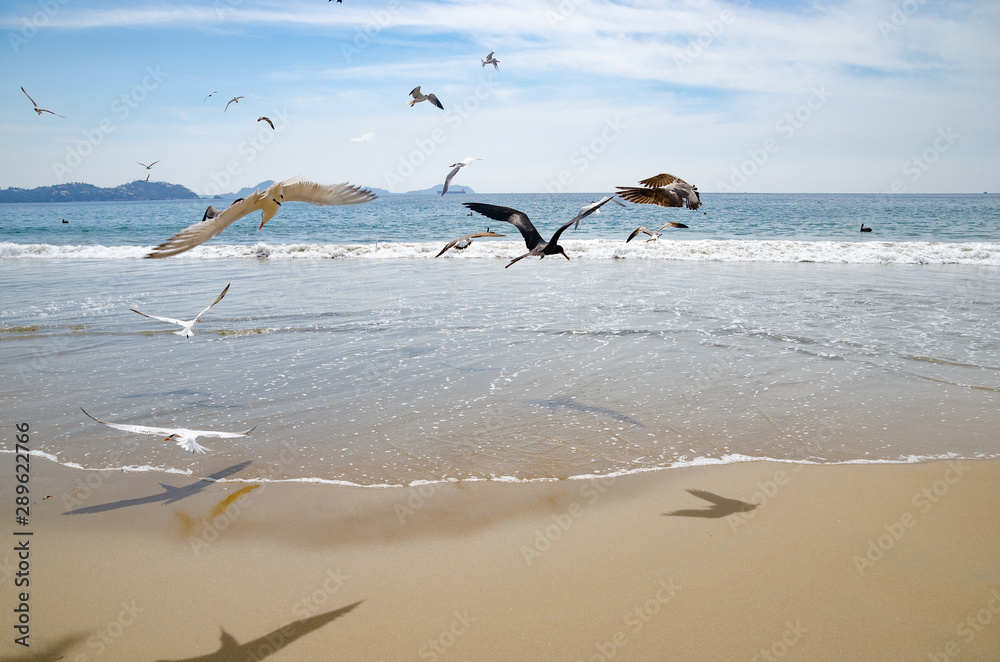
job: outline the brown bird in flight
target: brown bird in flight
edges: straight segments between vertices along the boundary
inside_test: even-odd
[[[667,207],[680,207],[687,206],[688,209],[695,210],[699,208],[701,203],[696,186],[691,185],[681,179],[669,174],[663,173],[656,176],[639,181],[646,188],[634,187],[616,187],[621,191],[618,195],[634,203],[651,204]]]
[[[225,113],[228,109],[229,105],[233,103],[239,103],[239,99],[247,98],[244,96],[236,96],[228,102],[224,110]]]
[[[257,121],[259,122],[261,121],[265,121],[274,131],[274,127],[275,128],[271,119],[265,116],[260,116]]]
[[[503,237],[507,235],[491,232],[488,227],[486,232],[468,234],[453,240],[444,246],[441,250],[435,257],[439,257],[452,247],[456,250],[463,250],[471,245],[473,239],[484,237]]]

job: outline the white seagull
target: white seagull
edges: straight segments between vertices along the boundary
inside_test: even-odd
[[[468,234],[453,240],[444,246],[441,250],[435,257],[439,257],[451,248],[458,250],[463,250],[469,247],[474,239],[485,237],[503,237],[507,235],[492,232],[488,227],[486,232]]]
[[[370,201],[378,197],[370,191],[347,183],[322,185],[299,178],[294,178],[276,182],[263,192],[257,191],[246,198],[236,200],[227,208],[221,211],[209,206],[200,222],[190,226],[156,247],[148,254],[146,258],[165,258],[182,253],[216,236],[235,221],[257,210],[262,211],[262,219],[258,231],[275,215],[283,202],[298,201],[321,206],[358,204]]]
[[[224,110],[225,113],[228,109],[229,105],[233,103],[237,103],[238,104],[240,99],[242,99],[247,98],[244,96],[234,96],[234,98],[229,101],[226,106]]]
[[[65,117],[54,112],[49,110],[38,107],[37,103],[31,98],[22,86],[21,89],[23,93],[27,96],[32,103],[35,111],[38,115],[42,115],[44,113],[48,113],[58,117],[66,118]]]
[[[204,453],[210,449],[197,443],[196,438],[200,436],[207,437],[219,437],[232,438],[250,435],[256,427],[241,433],[237,433],[203,430],[195,430],[184,428],[162,428],[134,425],[121,424],[105,422],[95,418],[81,408],[86,415],[97,422],[119,430],[139,434],[166,435],[162,441],[174,440],[181,448],[193,453]]]
[[[625,205],[614,196],[604,197],[601,201],[591,201],[586,205],[580,208],[578,212],[575,229],[578,229],[579,220],[586,216],[593,210],[593,214],[600,214],[600,207],[604,204],[610,201],[620,206],[625,207]]]
[[[451,164],[449,167],[453,168],[446,177],[441,193],[442,197],[447,191],[451,181],[461,168],[469,165],[475,160],[483,160],[482,158],[474,157],[466,157],[466,158],[456,163]]]
[[[630,234],[626,241],[627,244],[640,233],[645,233],[651,237],[646,242],[652,242],[662,235],[662,231],[667,227],[672,227],[685,229],[689,227],[683,223],[673,222],[667,222],[654,232],[649,230],[643,226],[639,227]]]
[[[494,57],[495,50],[491,50],[485,59],[481,60],[483,68],[484,67],[489,64],[493,64],[494,68],[498,69],[499,60],[495,59]]]
[[[443,106],[436,96],[433,93],[425,95],[421,93],[419,85],[412,90],[410,94],[413,98],[407,102],[410,107],[412,107],[417,103],[423,101],[429,101],[434,105],[443,110]]]
[[[131,311],[146,317],[181,326],[181,330],[172,333],[189,338],[194,335],[193,330],[193,325],[197,322],[201,321],[201,316],[205,314],[208,310],[222,300],[228,291],[230,283],[225,288],[213,303],[200,312],[195,318],[187,321],[170,318],[151,315],[146,314],[134,309],[130,309]]]

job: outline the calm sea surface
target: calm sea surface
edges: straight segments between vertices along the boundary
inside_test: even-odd
[[[208,474],[249,461],[232,479],[304,479],[380,486],[457,479],[533,480],[650,470],[689,464],[765,458],[810,462],[905,461],[944,457],[1000,457],[1000,198],[993,195],[910,196],[706,194],[701,211],[608,205],[562,236],[570,261],[555,257],[503,266],[526,249],[513,227],[466,213],[462,201],[510,205],[527,213],[546,237],[597,194],[395,196],[348,208],[287,204],[260,233],[256,215],[241,220],[207,244],[174,259],[142,260],[145,251],[200,218],[208,201],[0,205],[0,355],[4,424],[30,422],[34,449],[70,466]],[[248,438],[199,440],[212,451],[196,457],[161,439],[113,430],[84,417],[81,407],[103,421],[253,432]],[[176,328],[132,312],[190,319],[229,284],[228,296],[205,315],[189,340],[171,333]],[[446,241],[488,227],[508,237],[477,240],[469,249],[433,259]],[[691,227],[667,232],[656,242],[624,240],[639,224],[654,229],[671,219]]]

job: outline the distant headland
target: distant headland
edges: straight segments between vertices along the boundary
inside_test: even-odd
[[[198,199],[200,196],[185,186],[163,182],[148,182],[141,179],[111,188],[105,188],[78,182],[40,187],[32,189],[14,188],[0,189],[0,203],[86,202],[109,201],[136,201]]]

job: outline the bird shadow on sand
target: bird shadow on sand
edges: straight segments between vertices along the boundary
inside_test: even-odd
[[[162,502],[163,506],[194,495],[208,488],[215,482],[239,472],[249,466],[253,462],[248,460],[219,471],[183,487],[175,487],[161,483],[160,484],[164,491],[157,494],[80,508],[63,513],[63,515],[76,515],[100,513],[112,510],[151,503]]]
[[[241,645],[223,629],[220,638],[220,648],[216,652],[205,655],[177,660],[161,660],[157,662],[243,662],[247,660],[260,660],[265,659],[302,637],[349,613],[364,601],[359,601],[347,606],[304,619],[297,620]]]
[[[72,634],[63,637],[54,643],[44,646],[39,646],[39,643],[32,638],[31,643],[31,652],[20,655],[0,657],[0,662],[34,662],[66,659],[66,653],[86,638],[86,634]]]
[[[553,411],[562,408],[608,417],[620,422],[639,427],[645,427],[640,421],[630,417],[623,413],[613,409],[577,402],[575,398],[571,396],[560,396],[560,397],[544,400],[527,400],[524,404],[537,407],[546,407]]]
[[[756,508],[757,504],[731,499],[706,491],[695,489],[688,489],[687,492],[701,499],[708,501],[710,505],[701,509],[691,509],[677,510],[667,513],[661,513],[665,516],[676,516],[706,518],[721,518],[735,513],[748,512]]]

